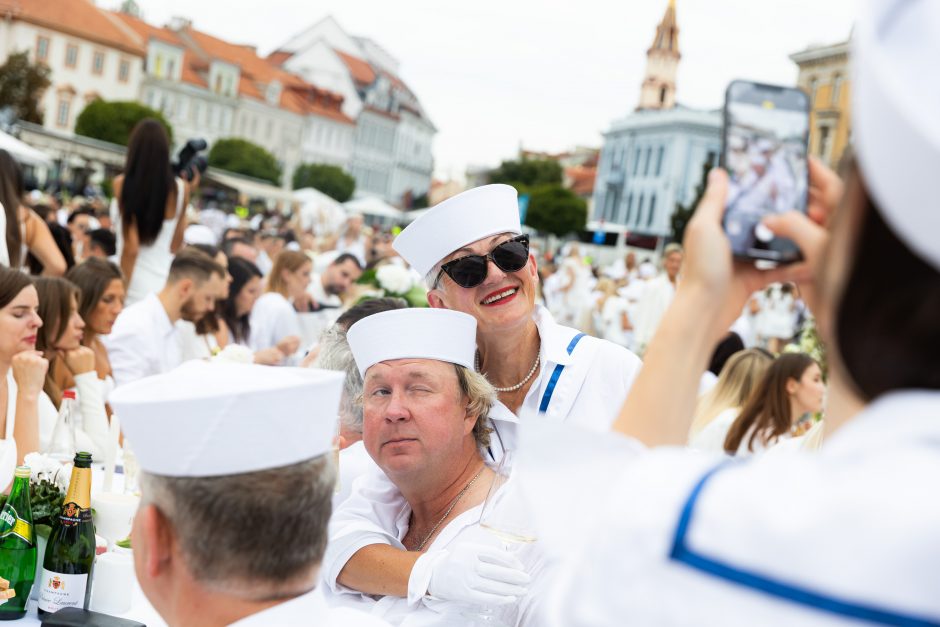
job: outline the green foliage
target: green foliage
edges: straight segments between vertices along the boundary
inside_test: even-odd
[[[43,63],[31,64],[27,52],[21,52],[9,56],[6,62],[0,68],[0,108],[11,107],[18,119],[38,124],[43,124],[43,114],[39,107],[41,96],[50,83],[51,70]]]
[[[96,99],[85,107],[77,118],[75,130],[76,134],[120,145],[127,146],[131,133],[136,125],[142,120],[148,118],[154,118],[163,125],[166,131],[172,147],[173,131],[171,126],[160,112],[145,106],[137,102],[127,101],[107,101]]]
[[[504,183],[518,187],[534,187],[544,185],[562,184],[562,168],[558,162],[551,160],[538,160],[522,159],[513,161],[503,161],[499,167],[491,171],[489,175],[490,183]]]
[[[571,191],[558,184],[540,186],[531,191],[525,222],[529,226],[539,231],[553,234],[561,238],[570,233],[584,229],[587,221],[587,203]]]
[[[673,242],[682,243],[684,236],[684,232],[696,208],[705,194],[708,176],[712,166],[710,162],[706,161],[703,165],[702,179],[696,188],[694,200],[687,207],[677,203],[676,209],[670,220],[671,224],[672,238]]]
[[[241,139],[230,138],[217,141],[212,147],[208,156],[208,161],[210,166],[256,178],[268,181],[275,185],[280,185],[281,168],[274,156],[263,148],[251,142]]]
[[[38,482],[30,481],[30,504],[34,525],[47,525],[51,527],[61,511],[65,495],[56,484],[46,479],[42,479]]]
[[[293,175],[293,189],[300,189],[310,187],[315,188],[339,202],[345,202],[351,198],[355,189],[356,182],[354,178],[337,166],[324,164],[304,163],[297,167]]]

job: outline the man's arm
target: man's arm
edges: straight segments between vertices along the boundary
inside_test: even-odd
[[[337,577],[337,582],[345,587],[371,595],[406,597],[408,592],[408,583],[415,563],[423,553],[405,551],[386,544],[373,544],[361,548],[349,558]]]

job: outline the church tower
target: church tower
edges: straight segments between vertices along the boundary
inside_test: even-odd
[[[679,61],[681,57],[678,45],[678,28],[676,20],[675,0],[670,0],[662,21],[658,26],[652,46],[647,50],[647,64],[637,110],[660,109],[669,109],[675,107],[676,76]]]

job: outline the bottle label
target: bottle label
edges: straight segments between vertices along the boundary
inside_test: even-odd
[[[65,574],[53,572],[43,568],[42,573],[39,600],[39,608],[50,613],[66,607],[72,607],[83,608],[88,578],[88,574]]]
[[[63,506],[59,519],[60,523],[66,527],[71,527],[83,522],[90,522],[92,518],[91,508],[83,508],[74,502],[65,502]]]
[[[19,537],[23,540],[31,547],[33,543],[30,539],[32,532],[32,525],[19,517],[16,511],[11,505],[7,504],[0,513],[0,521],[2,521],[5,530],[0,536],[0,540],[12,535]]]

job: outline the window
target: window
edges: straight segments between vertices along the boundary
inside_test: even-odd
[[[654,193],[651,195],[649,209],[647,220],[647,228],[651,227],[653,223],[656,205],[656,194]]]
[[[652,148],[648,147],[646,151],[645,163],[644,168],[644,176],[648,176],[650,171],[650,164],[652,156]]]
[[[644,205],[644,201],[645,199],[643,194],[641,193],[639,197],[636,218],[636,223],[639,227],[642,221],[642,213]]]
[[[664,154],[664,147],[660,145],[658,152],[655,172],[655,176],[659,177],[661,175],[661,171],[663,162]]]
[[[95,51],[93,57],[93,65],[92,70],[94,74],[99,75],[103,74],[104,68],[104,59],[105,61],[104,53],[99,51]]]
[[[125,59],[121,59],[119,64],[118,79],[121,82],[127,82],[129,78],[130,65],[129,61]]]
[[[641,157],[641,149],[637,148],[635,155],[634,162],[633,175],[636,176],[638,172],[639,168],[639,164]]]
[[[71,99],[68,97],[60,96],[58,103],[56,121],[57,125],[61,127],[68,127],[70,118],[70,109]]]
[[[818,86],[818,79],[814,77],[811,78],[809,83],[810,97],[810,103],[811,107],[815,105],[816,97],[816,93]]]
[[[665,86],[663,86],[660,90],[660,94],[659,99],[660,105],[665,105],[666,99],[666,95],[667,91]]]
[[[825,161],[828,161],[830,153],[830,140],[831,142],[830,129],[828,126],[819,126],[819,133],[818,156]]]
[[[175,78],[175,60],[171,58],[167,62],[167,72],[166,77],[171,80]]]
[[[157,54],[155,59],[154,66],[154,75],[158,77],[163,77],[163,54]]]
[[[36,57],[37,61],[45,61],[48,59],[50,38],[39,36],[37,38]]]
[[[66,48],[66,54],[65,65],[70,68],[75,68],[77,64],[78,52],[78,46],[73,44],[68,44]]]
[[[626,206],[627,206],[626,216],[624,221],[624,225],[625,224],[629,225],[632,214],[633,208],[633,200],[634,198],[632,193],[628,194]]]
[[[267,122],[266,127],[266,137],[269,138],[273,138],[274,132],[273,121],[269,119]]]
[[[843,79],[840,74],[836,74],[833,79],[831,95],[831,102],[832,106],[837,107],[839,106],[841,98],[841,91]]]

